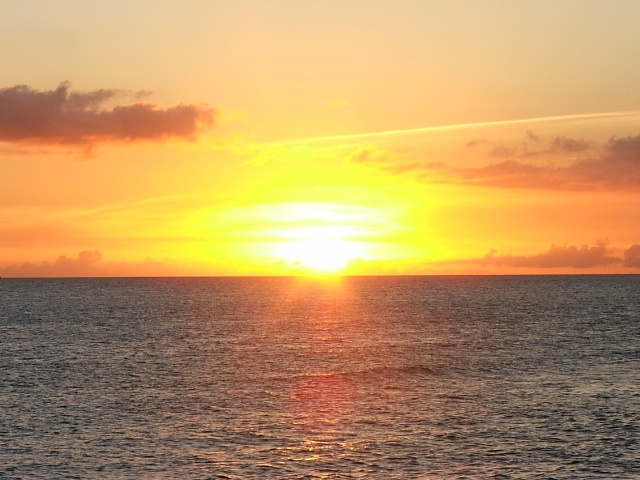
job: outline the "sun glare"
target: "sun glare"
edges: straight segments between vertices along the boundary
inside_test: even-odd
[[[323,211],[318,212],[316,205],[304,210],[307,215],[298,220],[299,225],[293,225],[279,231],[278,235],[281,239],[274,251],[274,255],[295,271],[307,274],[339,274],[350,261],[364,257],[366,244],[361,241],[353,240],[359,230],[343,218],[332,218],[331,212]]]
[[[221,221],[227,225],[236,224],[245,228],[245,234],[234,243],[240,255],[250,251],[256,260],[274,273],[289,275],[339,275],[346,271],[353,273],[356,264],[360,268],[363,263],[379,260],[381,252],[380,232],[388,232],[394,225],[386,210],[370,207],[318,202],[293,202],[289,203],[264,203],[231,212]]]
[[[335,274],[339,273],[345,267],[349,261],[362,257],[363,249],[358,242],[335,238],[312,237],[283,243],[278,248],[277,255],[296,267],[309,271],[312,273]]]

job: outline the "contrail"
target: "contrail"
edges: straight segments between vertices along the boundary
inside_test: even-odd
[[[640,116],[640,111],[623,111],[621,112],[613,112],[582,114],[578,114],[509,120],[458,124],[439,126],[435,126],[364,133],[316,137],[305,138],[278,142],[268,142],[268,144],[276,144],[285,145],[303,143],[307,143],[326,142],[344,140],[353,140],[402,135],[462,129],[474,127],[501,126],[523,124],[552,122],[606,118],[625,117]]]

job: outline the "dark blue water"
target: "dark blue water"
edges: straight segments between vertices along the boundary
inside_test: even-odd
[[[185,479],[234,478],[615,479],[640,479],[640,276],[546,276],[542,277],[384,277],[307,280],[291,278],[146,279],[0,279],[0,479]]]

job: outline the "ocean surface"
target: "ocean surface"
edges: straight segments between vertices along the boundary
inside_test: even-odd
[[[0,479],[396,479],[640,479],[640,275],[632,276],[414,277],[358,277],[329,280],[289,278],[89,279],[0,279]]]

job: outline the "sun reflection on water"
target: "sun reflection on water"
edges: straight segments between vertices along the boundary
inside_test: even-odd
[[[309,462],[315,464],[317,472],[330,472],[335,463],[349,456],[353,446],[349,440],[355,436],[357,420],[362,399],[357,385],[349,375],[352,365],[357,364],[359,359],[353,358],[353,346],[360,342],[361,320],[357,314],[358,304],[353,293],[350,279],[343,277],[308,277],[294,279],[290,295],[281,305],[287,311],[286,315],[297,320],[290,327],[289,337],[298,343],[292,353],[296,356],[288,359],[291,363],[301,365],[293,371],[285,396],[286,400],[284,405],[296,444],[292,450],[281,452],[284,462]]]
[[[356,393],[353,387],[340,374],[327,373],[304,377],[294,385],[290,393],[291,406],[294,417],[293,423],[305,432],[324,432],[331,431],[341,424],[349,423],[353,412]]]

